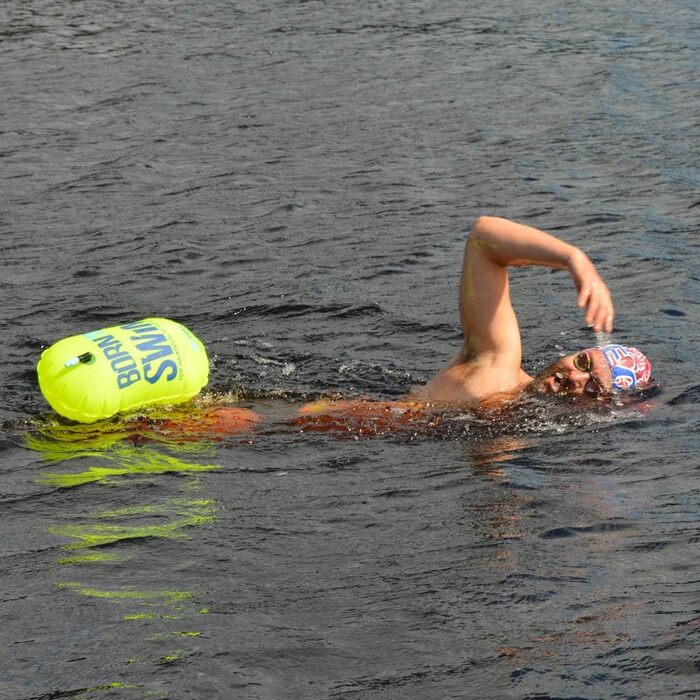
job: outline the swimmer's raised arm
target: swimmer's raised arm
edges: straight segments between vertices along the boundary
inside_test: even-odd
[[[612,332],[614,314],[610,292],[591,261],[583,251],[541,230],[496,217],[484,216],[477,219],[471,231],[466,245],[460,290],[460,315],[465,338],[465,354],[475,356],[507,356],[511,362],[520,363],[521,348],[518,324],[510,301],[507,268],[511,266],[539,265],[557,269],[568,269],[575,283],[578,293],[578,305],[585,309],[585,320],[596,331]]]

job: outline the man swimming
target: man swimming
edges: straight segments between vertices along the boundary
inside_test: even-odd
[[[544,394],[608,396],[617,392],[643,389],[651,381],[651,363],[638,349],[619,345],[592,347],[559,359],[533,378],[521,368],[522,347],[518,322],[510,300],[508,266],[537,265],[569,271],[578,291],[578,306],[584,309],[586,322],[594,332],[610,333],[613,329],[614,313],[610,292],[591,261],[582,250],[540,230],[497,217],[479,217],[470,232],[465,249],[460,287],[460,317],[465,341],[460,351],[427,385],[412,392],[412,399],[431,403],[476,404],[500,397],[512,397],[528,389]]]
[[[583,251],[537,229],[496,217],[480,217],[473,226],[466,243],[460,287],[460,315],[464,338],[462,349],[431,381],[399,400],[340,400],[320,399],[302,405],[287,423],[295,430],[332,431],[351,436],[392,434],[408,431],[412,436],[437,429],[445,409],[484,406],[490,410],[529,390],[543,394],[602,397],[643,389],[651,383],[651,365],[646,357],[634,348],[614,344],[588,348],[559,359],[532,378],[521,367],[521,339],[517,319],[510,301],[508,271],[509,266],[535,265],[569,270],[578,291],[578,304],[593,331],[609,333],[613,330],[614,312],[610,292],[591,261]],[[264,418],[248,408],[215,403],[183,418],[149,418],[147,423],[139,425],[138,439],[154,439],[161,434],[178,434],[178,439],[195,439],[252,432]]]

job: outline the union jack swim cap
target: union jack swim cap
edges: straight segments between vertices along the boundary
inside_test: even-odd
[[[647,357],[638,349],[617,344],[609,344],[598,348],[603,354],[611,369],[613,389],[619,391],[632,391],[636,389],[643,389],[649,382],[651,378],[651,364]]]

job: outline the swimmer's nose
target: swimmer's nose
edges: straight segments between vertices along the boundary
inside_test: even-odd
[[[589,372],[584,372],[574,369],[569,372],[568,377],[569,384],[571,388],[578,392],[583,392],[590,378]]]

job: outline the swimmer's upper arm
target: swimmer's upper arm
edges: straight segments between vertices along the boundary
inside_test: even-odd
[[[518,323],[510,301],[508,274],[508,266],[537,265],[556,269],[569,270],[578,291],[578,305],[585,309],[585,320],[597,332],[601,330],[611,333],[614,313],[610,292],[591,261],[582,250],[538,229],[497,217],[484,216],[477,219],[471,231],[466,245],[460,291],[460,316],[465,339],[465,352],[467,356],[488,358],[495,361],[521,364],[521,343]]]
[[[494,221],[493,217],[480,217],[475,223],[466,241],[460,287],[460,316],[465,342],[465,356],[471,357],[491,355],[495,359],[521,366],[521,341],[518,323],[510,298],[508,272],[508,261],[500,259],[487,231]]]

